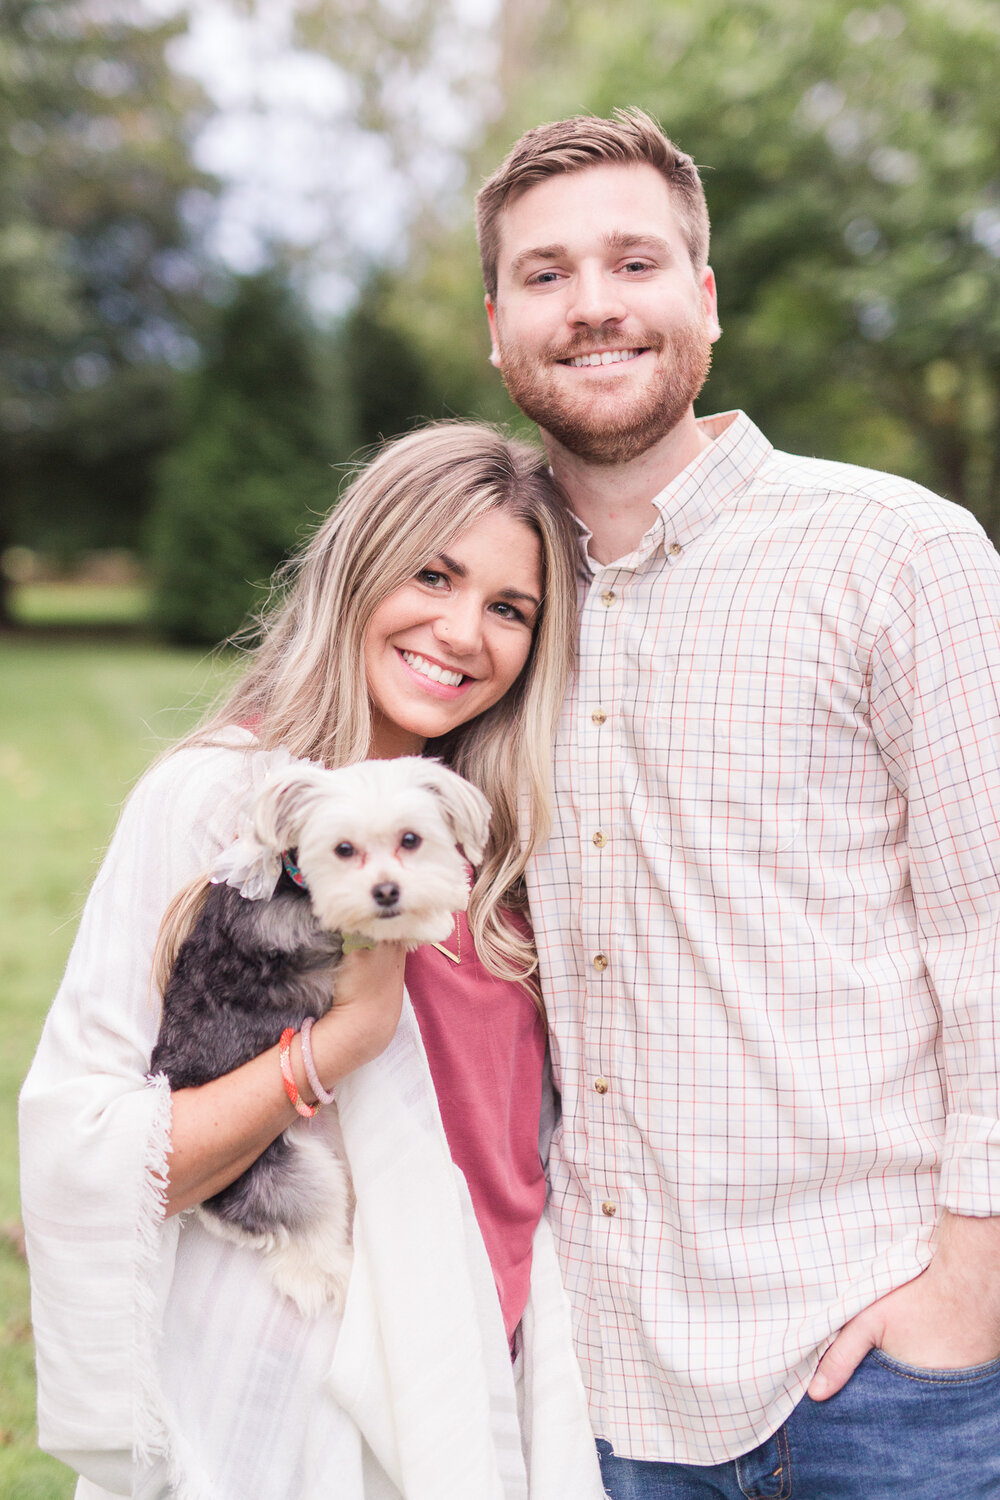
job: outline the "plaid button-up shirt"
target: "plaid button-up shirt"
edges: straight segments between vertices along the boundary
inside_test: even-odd
[[[972,515],[897,477],[778,453],[739,413],[705,422],[713,443],[656,499],[657,519],[632,555],[592,568],[583,599],[580,661],[555,748],[555,830],[531,870],[531,898],[564,1117],[550,1156],[551,1206],[596,1431],[625,1456],[706,1464],[740,1455],[775,1430],[801,1396],[827,1340],[849,1317],[926,1266],[939,1209],[974,1215],[1000,1214],[1000,1097],[998,1093],[997,942],[1000,929],[1000,560]]]

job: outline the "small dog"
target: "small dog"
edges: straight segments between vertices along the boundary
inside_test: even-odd
[[[403,941],[409,948],[448,937],[456,913],[468,905],[469,863],[482,859],[491,811],[481,792],[432,759],[406,758],[362,763],[330,771],[302,761],[269,778],[252,808],[253,834],[225,854],[215,872],[208,893],[196,922],[180,948],[164,993],[161,1027],[151,1061],[151,1074],[165,1074],[174,1089],[203,1084],[238,1067],[277,1043],[283,1030],[324,1015],[333,1005],[336,970],[343,957],[345,933],[362,939]],[[321,1112],[314,1120],[298,1119],[236,1180],[196,1209],[206,1227],[221,1237],[263,1250],[275,1285],[309,1315],[329,1301],[342,1305],[349,1273],[351,1192],[348,1172]],[[237,888],[270,888],[277,876],[270,899],[250,899]],[[248,857],[231,857],[243,845]]]

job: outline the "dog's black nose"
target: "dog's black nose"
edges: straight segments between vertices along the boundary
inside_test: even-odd
[[[372,888],[372,895],[377,905],[385,908],[394,906],[398,903],[400,895],[400,887],[394,882],[382,882]]]

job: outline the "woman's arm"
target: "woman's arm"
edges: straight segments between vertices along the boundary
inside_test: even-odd
[[[285,1090],[279,1064],[277,1045],[239,1068],[202,1086],[173,1092],[171,1139],[166,1190],[168,1216],[206,1200],[236,1179],[297,1116]],[[396,1031],[402,1004],[405,949],[398,943],[381,943],[371,950],[354,950],[337,970],[335,1006],[312,1028],[311,1043],[318,1076],[327,1089],[383,1051]],[[302,1065],[300,1044],[297,1036],[291,1051],[292,1067],[301,1098],[311,1104],[315,1098]]]

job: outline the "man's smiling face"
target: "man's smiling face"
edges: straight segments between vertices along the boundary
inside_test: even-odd
[[[506,207],[501,216],[497,296],[486,300],[495,356],[512,399],[565,449],[594,464],[621,464],[648,450],[684,418],[709,372],[711,343],[719,336],[712,271],[695,272],[669,186],[652,166],[599,165],[555,176],[534,185]]]

